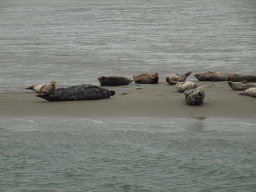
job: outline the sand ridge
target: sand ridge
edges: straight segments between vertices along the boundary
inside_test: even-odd
[[[0,100],[1,104],[0,113],[1,116],[52,116],[75,117],[105,118],[122,117],[162,117],[166,118],[177,117],[183,117],[187,118],[192,117],[241,117],[256,118],[256,105],[255,98],[252,97],[239,95],[240,91],[233,91],[229,86],[227,81],[219,82],[207,82],[195,81],[199,86],[203,87],[206,95],[203,104],[199,106],[191,106],[186,104],[185,95],[177,91],[175,86],[167,84],[166,82],[160,82],[157,84],[137,84],[133,83],[125,86],[109,87],[103,87],[116,92],[116,94],[109,99],[97,100],[92,100],[56,102],[49,102],[40,98],[36,97],[34,92],[29,91],[9,93],[0,93]]]

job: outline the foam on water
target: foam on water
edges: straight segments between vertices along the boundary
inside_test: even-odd
[[[61,131],[72,131],[90,128],[93,128],[94,130],[109,131],[116,130],[129,131],[152,132],[182,132],[186,131],[188,127],[197,129],[198,127],[202,131],[238,131],[243,130],[255,132],[256,121],[252,119],[245,119],[211,118],[207,119],[203,118],[192,118],[188,119],[184,118],[171,118],[173,119],[146,117],[134,118],[119,118],[97,119],[75,118],[46,117],[38,117],[8,118],[4,118],[0,118],[1,123],[0,124],[2,128],[15,130],[16,131]]]

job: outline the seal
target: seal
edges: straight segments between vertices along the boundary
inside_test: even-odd
[[[185,81],[187,82],[177,82],[176,84],[176,88],[178,91],[179,92],[183,93],[185,91],[190,89],[194,89],[197,88],[197,84],[190,81]]]
[[[184,93],[187,104],[192,105],[198,105],[202,104],[203,101],[205,97],[205,95],[204,91],[202,87],[199,87],[195,89],[192,89],[184,91]]]
[[[256,97],[256,88],[250,88],[240,93],[239,95],[247,95],[252,97]]]
[[[82,84],[84,85],[79,85],[66,88],[60,88],[53,90],[49,91],[46,93],[42,93],[35,95],[49,101],[67,101],[86,100],[93,100],[104,99],[111,98],[109,97],[115,95],[115,93],[114,91],[110,91],[106,89],[95,86],[88,84]]]
[[[25,88],[26,89],[32,90],[36,92],[37,93],[45,93],[49,91],[54,90],[56,86],[56,82],[54,81],[50,81],[49,83],[41,84],[33,85],[29,87]]]
[[[192,72],[188,72],[182,75],[176,74],[172,74],[166,77],[166,82],[172,85],[174,85],[178,82],[184,82],[187,78]]]
[[[237,90],[244,90],[254,87],[256,87],[256,83],[249,83],[246,81],[238,82],[228,81],[228,83],[231,89],[236,91]]]
[[[119,76],[121,77],[117,76],[111,76],[105,77],[107,76],[102,76],[98,78],[99,82],[100,82],[101,86],[114,86],[127,85],[131,83],[132,82],[134,81],[132,80],[131,80],[125,77]]]
[[[226,80],[228,81],[239,82],[245,81],[250,82],[256,82],[256,76],[252,75],[241,75],[237,76],[228,76]]]
[[[140,84],[156,84],[158,83],[159,77],[158,73],[152,74],[152,75],[145,73],[144,74],[136,75],[138,76],[134,75],[133,74],[133,78],[135,82],[135,83]]]
[[[225,81],[228,79],[226,78],[230,76],[232,77],[237,76],[237,75],[229,73],[221,72],[217,72],[207,71],[209,72],[195,74],[194,76],[200,81]]]

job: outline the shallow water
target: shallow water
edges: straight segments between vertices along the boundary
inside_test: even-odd
[[[219,0],[191,1],[162,0],[156,1],[147,0],[131,1],[117,1],[113,0],[107,1],[78,0],[74,1],[50,0],[14,1],[1,1],[0,12],[0,67],[0,91],[23,91],[23,88],[35,84],[44,83],[54,79],[59,87],[85,83],[99,84],[97,77],[104,75],[123,75],[130,78],[143,72],[153,73],[158,72],[162,82],[169,73],[183,73],[189,71],[195,73],[209,71],[224,71],[241,74],[255,74],[256,46],[256,2],[252,0],[238,1],[229,0],[223,1]],[[192,74],[188,79],[195,79]]]
[[[256,170],[255,166],[256,152],[256,129],[256,120],[214,119],[174,119],[134,118],[112,119],[94,119],[72,118],[68,119],[58,118],[28,117],[26,118],[6,118],[0,120],[0,146],[1,150],[0,163],[0,183],[3,191],[168,191],[172,190],[177,191],[255,191]]]

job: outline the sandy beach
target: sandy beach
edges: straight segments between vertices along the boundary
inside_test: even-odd
[[[230,89],[227,82],[204,82],[194,81],[200,86],[204,88],[206,96],[202,105],[198,106],[191,106],[186,104],[185,97],[182,93],[177,92],[176,87],[168,84],[162,81],[157,84],[137,84],[133,83],[127,86],[109,87],[104,87],[110,90],[113,90],[117,93],[109,99],[88,101],[49,102],[35,96],[35,92],[24,90],[24,92],[2,93],[0,95],[1,106],[0,111],[0,115],[5,117],[16,116],[45,116],[68,117],[108,118],[121,117],[159,117],[170,118],[168,117],[199,118],[203,117],[207,118],[212,117],[237,118],[255,118],[256,114],[256,107],[255,98],[252,97],[239,95],[240,91],[234,91]]]

